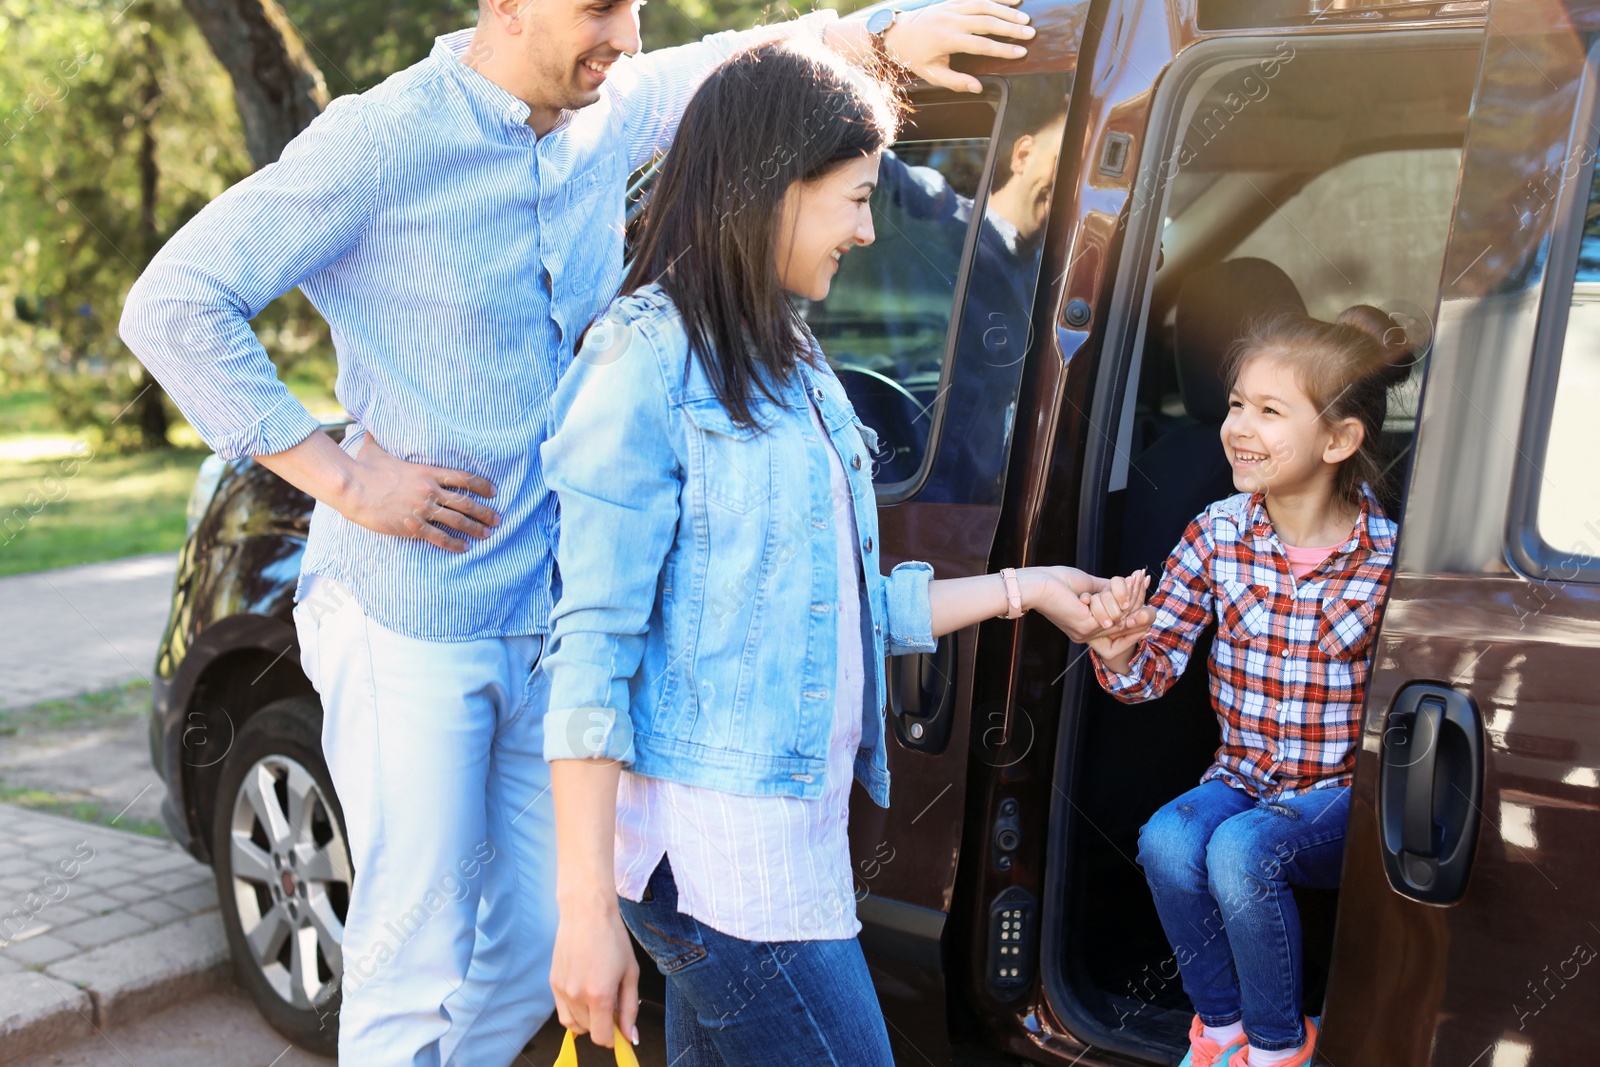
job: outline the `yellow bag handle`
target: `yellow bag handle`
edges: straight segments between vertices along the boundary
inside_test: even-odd
[[[619,1026],[614,1025],[615,1059],[618,1067],[639,1067],[639,1063],[629,1040],[622,1032]],[[567,1030],[554,1067],[579,1067],[575,1041],[575,1031]]]

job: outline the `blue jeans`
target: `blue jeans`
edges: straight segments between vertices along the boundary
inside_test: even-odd
[[[652,875],[641,903],[619,898],[623,920],[666,977],[666,1060],[675,1067],[762,1067],[774,1063],[863,1067],[894,1067],[886,1027],[858,940],[752,942],[723,934],[678,911],[676,886],[666,857]]]
[[[1252,1045],[1266,1052],[1294,1048],[1305,1042],[1301,926],[1291,886],[1331,888],[1339,881],[1349,807],[1349,787],[1324,788],[1271,801],[1259,800],[1217,779],[1184,793],[1157,811],[1140,831],[1139,855],[1164,929],[1173,948],[1184,987],[1203,1023],[1217,1027],[1241,1020]]]

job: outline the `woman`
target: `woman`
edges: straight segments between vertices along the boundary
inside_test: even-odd
[[[1070,568],[1040,568],[935,582],[926,563],[906,563],[881,576],[870,459],[876,436],[862,425],[789,297],[824,298],[842,255],[874,238],[868,202],[896,119],[890,91],[831,55],[772,44],[735,57],[696,93],[661,171],[622,296],[591,331],[555,397],[556,432],[542,451],[546,474],[562,505],[561,597],[553,617],[546,755],[551,759],[558,829],[559,929],[551,978],[562,1024],[611,1045],[614,1013],[634,1041],[638,975],[624,922],[667,975],[667,1053],[676,1066],[773,1062],[879,1064],[891,1064],[887,1033],[858,943],[846,823],[851,777],[887,805],[883,655],[933,651],[937,637],[987,618],[1037,608],[1082,640],[1117,622],[1107,599],[1079,602],[1107,585]]]

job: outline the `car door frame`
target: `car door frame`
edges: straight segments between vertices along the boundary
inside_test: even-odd
[[[1551,0],[1495,0],[1490,15],[1445,262],[1436,337],[1422,399],[1410,486],[1401,522],[1395,574],[1378,640],[1358,751],[1323,1046],[1330,1061],[1387,1065],[1583,1062],[1579,1035],[1592,1024],[1592,995],[1554,996],[1550,1016],[1531,1029],[1516,1005],[1551,968],[1567,958],[1580,929],[1600,945],[1600,931],[1588,931],[1557,885],[1583,885],[1600,866],[1594,846],[1572,824],[1594,831],[1600,806],[1553,775],[1582,752],[1600,753],[1600,717],[1567,716],[1558,709],[1597,703],[1571,665],[1574,650],[1600,648],[1600,586],[1539,575],[1522,539],[1530,513],[1528,443],[1545,422],[1538,403],[1553,389],[1551,345],[1559,359],[1577,252],[1572,220],[1587,204],[1595,143],[1596,51],[1578,38],[1600,28],[1600,9]],[[1482,781],[1471,870],[1457,900],[1420,901],[1396,888],[1384,858],[1384,764],[1395,744],[1393,708],[1402,689],[1422,683],[1473,700],[1482,719]],[[1506,177],[1526,161],[1563,172],[1556,200],[1526,212],[1512,200],[1524,191]],[[1582,144],[1589,160],[1569,176],[1565,164]]]
[[[928,1006],[947,1004],[947,962],[954,955],[949,924],[966,832],[964,821],[971,759],[983,755],[987,711],[975,697],[976,681],[991,647],[991,631],[983,624],[944,637],[945,659],[900,656],[890,660],[891,708],[886,732],[892,788],[891,806],[878,809],[858,789],[853,793],[850,823],[861,942],[874,978],[896,1055],[908,1062],[948,1062],[950,1052],[948,1027],[928,1027]],[[940,579],[988,572],[1004,514],[1001,503],[971,505],[918,501],[917,493],[938,466],[949,428],[941,410],[935,418],[926,458],[913,482],[884,487],[879,523],[884,567],[913,557],[931,563]],[[1069,91],[1076,54],[1056,37],[1049,65],[983,80],[1001,89],[990,153],[978,199],[980,208],[992,190],[998,146],[1014,133],[1009,105],[1022,92]],[[914,732],[929,720],[898,700],[903,673],[925,659],[950,670],[946,706],[948,740],[930,751],[919,750]],[[1018,378],[1023,379],[1054,336],[1038,329],[1039,307],[1053,301],[1050,234],[1048,230],[1032,297],[1033,334],[1019,363]],[[973,290],[969,283],[976,252],[975,227],[964,250],[942,382],[949,383]],[[1009,446],[1013,457],[1023,449],[1020,402],[1018,422]],[[1063,175],[1059,172],[1051,210],[1060,191]],[[1074,102],[1066,101],[1069,123]]]

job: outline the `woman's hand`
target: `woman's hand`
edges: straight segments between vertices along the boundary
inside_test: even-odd
[[[1104,579],[1086,573],[1073,566],[1023,568],[1018,573],[1025,607],[1038,611],[1075,640],[1084,643],[1106,635],[1121,633],[1128,629],[1142,629],[1151,619],[1142,618],[1143,591],[1148,587],[1148,578],[1140,571],[1127,578]]]
[[[550,761],[557,841],[556,902],[559,916],[550,979],[561,1025],[579,1034],[589,1033],[594,1044],[612,1048],[615,1042],[613,1019],[629,1039],[637,1044],[638,966],[618,905],[613,866],[617,792],[622,768],[615,760],[558,758]]]
[[[594,1044],[610,1048],[615,1044],[613,1018],[630,1040],[637,1044],[638,983],[639,970],[629,936],[613,898],[610,908],[601,903],[562,910],[555,941],[550,980],[560,1023],[579,1034],[589,1033]]]

